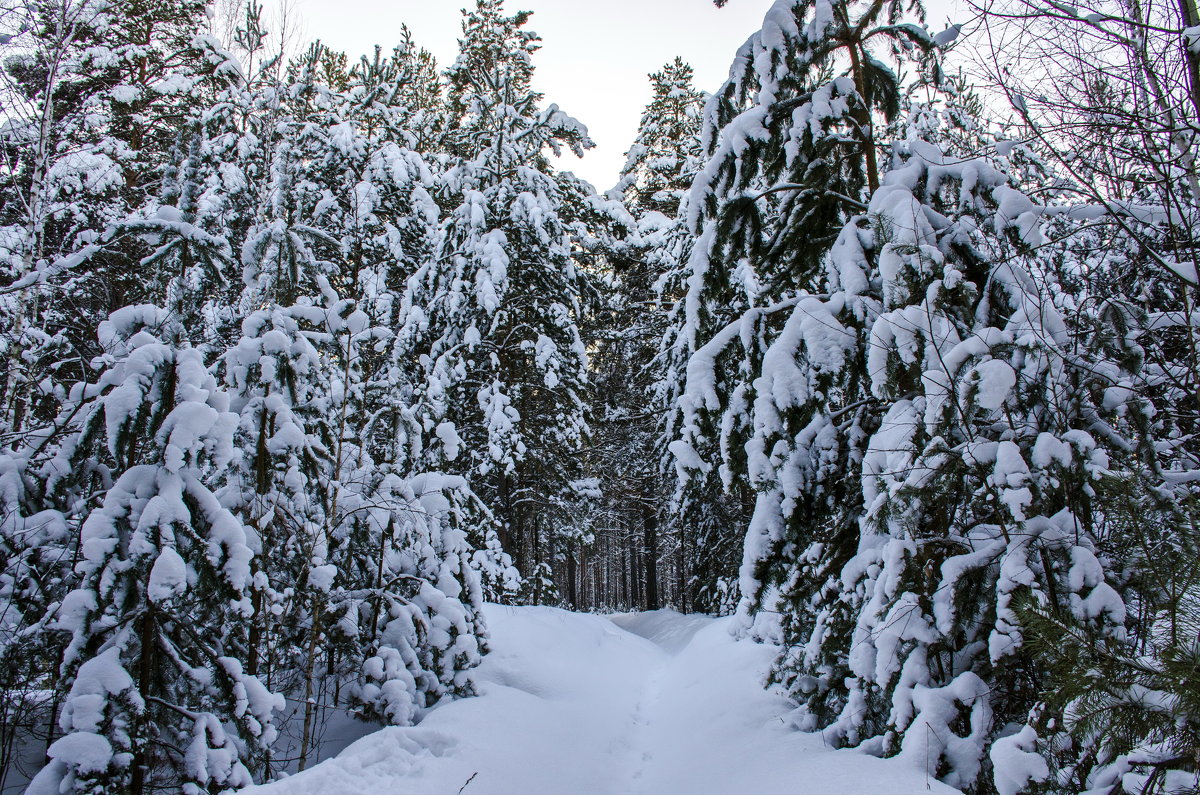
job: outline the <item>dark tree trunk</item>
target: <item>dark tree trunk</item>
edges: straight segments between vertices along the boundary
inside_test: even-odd
[[[695,608],[696,602],[689,589],[690,581],[690,567],[691,563],[687,544],[688,538],[685,528],[680,526],[679,533],[678,580],[679,598],[682,612],[689,612]]]
[[[512,516],[511,493],[510,479],[505,475],[501,474],[497,477],[498,502],[503,508],[503,516],[497,517],[500,519],[498,533],[502,548],[515,558],[519,557],[519,550],[515,547],[511,524]]]
[[[153,660],[156,635],[155,619],[152,613],[148,611],[141,615],[139,633],[140,657],[137,674],[137,691],[144,698],[152,693]],[[131,795],[141,795],[146,791],[147,776],[151,762],[148,736],[149,732],[144,729],[149,717],[144,714],[136,719],[134,731],[135,737],[131,770],[130,791]]]
[[[622,545],[620,559],[621,583],[621,595],[622,601],[625,606],[631,606],[629,579],[629,570],[627,564],[627,554],[623,544]]]
[[[643,509],[644,549],[645,559],[645,602],[647,610],[656,610],[660,608],[657,565],[658,553],[658,519],[656,511],[647,504]]]
[[[588,585],[588,579],[590,567],[586,549],[581,544],[578,551],[577,568],[577,590],[579,609],[582,611],[590,610],[593,603]]]
[[[539,529],[535,521],[530,533],[528,560],[532,560],[532,567],[530,571],[534,572],[537,578],[535,583],[533,603],[537,605],[543,604],[542,575],[539,571],[542,561]]]
[[[577,575],[577,563],[574,550],[567,554],[568,601],[573,610],[579,610],[577,587],[576,581]]]
[[[635,609],[643,609],[641,563],[640,546],[634,533],[629,533],[630,565],[630,576],[632,596]]]

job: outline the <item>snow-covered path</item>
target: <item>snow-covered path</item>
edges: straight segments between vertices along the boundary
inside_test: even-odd
[[[760,681],[771,659],[771,649],[729,637],[727,621],[664,611],[603,617],[543,608],[488,606],[493,650],[479,670],[481,697],[448,703],[432,711],[419,727],[381,730],[359,740],[340,754],[295,777],[253,790],[256,795],[361,795],[377,793],[492,795],[633,795],[795,793],[806,795],[898,795],[957,792],[900,763],[823,748],[820,738],[790,730],[784,723],[788,702],[762,689]]]

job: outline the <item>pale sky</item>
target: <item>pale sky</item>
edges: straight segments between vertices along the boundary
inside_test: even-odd
[[[597,145],[581,160],[565,154],[559,167],[576,172],[603,192],[614,184],[651,93],[648,74],[679,55],[695,69],[697,87],[714,92],[724,80],[739,46],[758,29],[772,0],[729,0],[727,7],[718,10],[710,0],[506,0],[509,13],[525,10],[535,12],[526,27],[542,36],[542,48],[535,56],[535,87],[545,94],[545,103],[555,103],[585,124]],[[379,43],[389,50],[398,40],[401,23],[409,25],[417,44],[433,52],[443,68],[454,60],[461,31],[461,7],[474,5],[474,0],[295,0],[306,40],[318,38],[334,49],[346,51],[353,61]],[[945,14],[938,15],[930,8],[930,28],[944,29]],[[945,7],[949,0],[934,0],[928,5]]]

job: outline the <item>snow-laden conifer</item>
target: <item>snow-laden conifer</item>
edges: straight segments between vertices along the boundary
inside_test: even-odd
[[[934,42],[921,26],[903,22],[899,3],[820,3],[779,1],[767,12],[762,29],[741,47],[726,83],[706,102],[702,137],[708,161],[693,183],[687,217],[695,240],[684,273],[686,288],[664,345],[671,363],[666,389],[676,397],[666,427],[679,476],[678,510],[697,531],[697,555],[694,576],[701,604],[730,606],[736,599],[735,561],[719,553],[736,543],[737,527],[744,527],[754,497],[747,481],[737,475],[747,467],[743,451],[752,431],[747,419],[755,394],[754,382],[766,347],[802,288],[818,290],[818,263],[845,220],[865,207],[865,196],[880,180],[875,127],[896,116],[901,88],[896,71],[886,63],[890,52],[927,51]],[[718,502],[704,496],[724,491],[729,498]]]
[[[80,531],[80,583],[57,608],[50,628],[70,634],[61,665],[61,682],[67,693],[58,718],[63,734],[49,749],[51,761],[31,785],[34,792],[146,791],[149,787],[170,786],[193,792],[250,783],[256,752],[274,740],[273,714],[283,702],[244,669],[250,619],[251,551],[242,523],[218,500],[207,483],[234,458],[233,433],[237,417],[196,350],[171,342],[177,332],[166,313],[150,305],[119,310],[98,329],[105,354],[98,382],[72,390],[81,418],[77,439],[63,450],[59,465],[69,467],[93,455],[104,461],[113,481],[99,505],[86,516]]]
[[[698,133],[705,95],[693,85],[694,70],[679,57],[650,75],[653,97],[644,110],[634,142],[627,153],[620,180],[615,189],[629,205],[643,211],[655,211],[672,218],[677,215],[680,201],[690,186],[692,178],[700,167],[701,151]]]
[[[602,571],[623,583],[622,589],[604,597],[612,605],[641,605],[654,610],[668,600],[681,608],[685,603],[685,528],[667,508],[674,480],[661,465],[660,433],[664,402],[661,388],[664,361],[658,354],[671,304],[677,299],[681,252],[690,238],[679,211],[693,176],[701,168],[699,132],[703,95],[692,85],[692,70],[678,58],[650,76],[652,93],[617,185],[594,205],[599,212],[604,283],[602,297],[587,326],[593,396],[593,441],[584,461],[599,490],[586,522],[588,547],[572,550],[568,559],[569,596],[575,605],[577,561],[588,560],[591,571]]]
[[[570,519],[570,484],[579,464],[571,452],[581,446],[585,432],[586,355],[578,325],[583,278],[572,258],[572,232],[565,209],[578,183],[556,176],[545,154],[567,146],[579,154],[590,144],[583,126],[553,105],[543,109],[530,83],[538,37],[523,29],[528,13],[506,16],[499,0],[482,0],[466,15],[459,59],[448,69],[450,114],[446,137],[452,160],[441,179],[440,200],[448,209],[433,257],[410,278],[404,299],[399,355],[419,360],[423,371],[415,392],[423,438],[421,465],[465,474],[501,522],[504,545],[529,571],[554,557],[555,536]]]
[[[316,46],[294,64],[274,126],[263,126],[257,144],[271,166],[256,172],[246,163],[256,215],[240,242],[243,276],[241,337],[221,360],[240,418],[239,445],[245,452],[241,467],[231,471],[223,496],[253,528],[260,554],[255,592],[257,665],[275,670],[279,683],[301,703],[299,754],[306,763],[325,709],[349,707],[363,717],[407,725],[442,696],[471,693],[470,672],[485,649],[480,568],[487,564],[502,571],[488,580],[503,579],[504,555],[487,555],[496,545],[494,532],[465,480],[413,469],[408,401],[415,373],[390,355],[400,285],[430,247],[438,211],[427,191],[432,174],[402,125],[409,112],[399,104],[408,75],[402,65],[376,60],[329,81],[327,52]],[[273,88],[262,89],[262,105],[272,108]]]
[[[777,3],[710,108],[720,112],[722,98],[746,96],[709,128],[715,155],[692,191],[698,236],[682,329],[695,335],[680,406],[681,437],[672,445],[683,470],[755,493],[739,580],[743,626],[785,643],[776,674],[804,704],[802,723],[836,743],[905,756],[958,787],[971,788],[990,778],[988,750],[1005,725],[1022,725],[1041,697],[1031,652],[1023,647],[1018,605],[1023,600],[1060,605],[1103,634],[1121,636],[1126,608],[1106,575],[1090,501],[1114,456],[1124,454],[1139,406],[1107,405],[1101,396],[1122,378],[1119,362],[1078,356],[1079,344],[1032,249],[1045,243],[1039,220],[1056,211],[1034,205],[994,163],[942,141],[937,111],[915,106],[906,124],[883,124],[900,110],[901,85],[873,49],[877,40],[901,42],[892,53],[933,51],[936,38],[882,5]]]

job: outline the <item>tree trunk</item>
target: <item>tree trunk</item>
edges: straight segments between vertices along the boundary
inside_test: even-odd
[[[153,650],[155,634],[153,614],[149,610],[142,616],[139,636],[140,654],[137,679],[137,690],[144,700],[150,693],[153,670]],[[130,787],[130,795],[142,795],[145,791],[147,774],[150,763],[148,746],[149,742],[143,727],[149,717],[144,714],[139,717],[134,735],[134,749]]]
[[[542,579],[540,568],[542,561],[540,532],[539,527],[535,521],[530,532],[530,547],[528,559],[533,561],[531,570],[535,573],[536,578],[533,602],[536,606],[542,604],[544,597]]]
[[[645,558],[645,604],[647,610],[656,610],[660,608],[657,565],[658,551],[657,526],[658,520],[656,511],[647,504],[643,508],[644,550]]]
[[[629,582],[629,570],[627,564],[627,553],[622,543],[620,557],[621,587],[621,596],[623,604],[627,607],[631,605]]]
[[[298,764],[298,770],[302,771],[306,768],[315,718],[316,709],[314,689],[315,668],[317,643],[321,634],[322,618],[321,606],[317,604],[313,617],[309,638],[304,680],[305,684],[305,713]]]
[[[686,534],[681,524],[678,530],[678,545],[676,565],[677,608],[682,612],[687,613],[690,608],[688,597],[687,580],[687,563]]]
[[[853,114],[855,121],[859,124],[863,138],[863,153],[866,165],[868,189],[872,195],[879,188],[879,170],[877,162],[873,133],[873,126],[870,113],[869,98],[859,51],[857,45],[852,45],[848,48],[851,60],[853,78],[855,82],[857,91],[865,106],[856,110]]]
[[[643,603],[640,546],[634,533],[628,534],[631,592],[634,609],[638,610],[643,609]]]
[[[504,507],[504,515],[496,517],[500,519],[498,533],[502,548],[516,560],[520,552],[514,548],[514,541],[511,524],[512,513],[511,506],[511,488],[509,478],[501,472],[498,476],[497,488],[500,505]]]
[[[576,582],[577,574],[577,562],[575,553],[572,549],[567,555],[568,602],[573,610],[579,611],[577,586]]]

